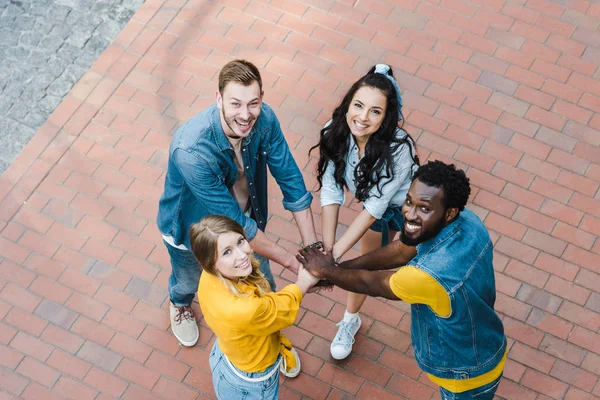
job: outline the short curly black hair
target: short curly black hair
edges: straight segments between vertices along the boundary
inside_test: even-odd
[[[413,181],[417,180],[429,186],[443,189],[444,196],[442,201],[446,209],[451,208],[457,208],[461,211],[463,211],[468,201],[471,191],[469,179],[463,170],[457,169],[454,164],[447,164],[441,161],[435,160],[419,167],[413,176]]]

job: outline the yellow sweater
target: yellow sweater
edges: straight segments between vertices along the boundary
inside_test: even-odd
[[[390,287],[393,293],[400,299],[410,304],[427,304],[438,315],[442,317],[446,317],[450,315],[450,298],[442,286],[431,276],[422,270],[412,266],[407,266],[399,269],[390,279]],[[504,356],[495,368],[484,374],[473,378],[462,380],[446,379],[427,374],[431,381],[449,391],[458,393],[477,388],[487,384],[493,381],[500,376],[503,370],[507,355],[508,346]]]
[[[280,352],[286,361],[288,369],[295,368],[295,357],[290,353],[291,343],[279,330],[292,325],[296,318],[302,298],[302,293],[296,284],[290,284],[277,293],[271,293],[260,295],[258,288],[240,284],[236,286],[241,293],[252,292],[250,296],[243,298],[238,297],[229,290],[219,278],[204,272],[201,276],[198,293],[199,301],[206,322],[218,338],[220,348],[235,367],[246,372],[262,372],[276,361]]]

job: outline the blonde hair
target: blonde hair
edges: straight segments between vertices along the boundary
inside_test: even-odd
[[[241,293],[231,279],[224,277],[216,267],[218,256],[218,237],[222,234],[233,232],[242,235],[246,240],[246,236],[243,227],[233,219],[220,215],[209,215],[199,222],[192,225],[190,229],[190,236],[191,250],[204,272],[208,273],[219,278],[229,290],[239,297],[248,297],[252,292]],[[252,287],[256,287],[261,295],[270,292],[270,287],[264,276],[259,269],[259,261],[251,255],[250,256],[252,271],[247,277],[239,279],[237,283],[242,283]]]
[[[255,65],[248,61],[240,59],[236,59],[226,64],[221,70],[219,74],[218,88],[220,93],[222,94],[224,89],[229,82],[234,82],[239,83],[245,86],[249,86],[254,82],[258,83],[260,91],[262,92],[262,80],[258,69]]]

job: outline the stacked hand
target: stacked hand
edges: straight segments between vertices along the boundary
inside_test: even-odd
[[[329,249],[324,252],[314,247],[312,248],[305,248],[299,251],[299,253],[296,257],[303,266],[306,269],[313,275],[320,278],[324,278],[326,270],[335,266],[335,261],[332,253]]]
[[[331,289],[333,285],[326,280],[319,279],[322,277],[316,274],[308,268],[305,259],[301,254],[308,252],[323,254],[323,242],[316,242],[309,245],[300,250],[298,255],[296,255],[296,258],[302,267],[299,268],[298,273],[298,280],[303,279],[307,280],[310,279],[313,287],[309,292],[314,292],[316,287],[321,288],[325,287],[326,288]]]

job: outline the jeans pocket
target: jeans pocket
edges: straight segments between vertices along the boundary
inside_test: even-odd
[[[217,383],[215,386],[215,391],[219,400],[245,400],[248,396],[248,391],[240,388],[235,387],[232,383],[228,382],[227,378],[222,374],[220,373]]]

